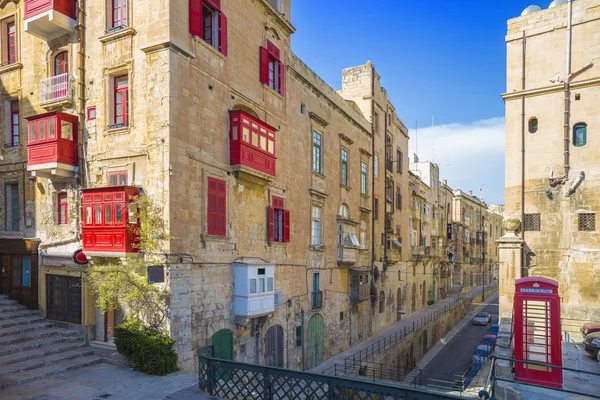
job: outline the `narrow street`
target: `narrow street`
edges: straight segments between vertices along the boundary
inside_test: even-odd
[[[446,388],[450,388],[456,383],[471,364],[472,355],[476,348],[487,331],[487,327],[473,325],[469,322],[453,337],[433,359],[421,373],[420,380],[421,385],[435,386]],[[497,297],[494,297],[492,304],[486,305],[481,311],[490,313],[492,317],[492,324],[498,323],[498,310]]]

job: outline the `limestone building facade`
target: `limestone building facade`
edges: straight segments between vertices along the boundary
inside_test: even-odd
[[[598,45],[600,1],[594,0],[579,0],[508,20],[507,41],[507,87],[503,97],[506,109],[506,202],[505,215],[516,217],[521,220],[520,238],[524,241],[522,254],[514,265],[501,266],[502,295],[511,298],[514,293],[514,280],[524,276],[540,276],[557,280],[562,301],[562,315],[563,329],[577,331],[583,321],[592,320],[597,321],[599,317],[598,298],[599,289],[598,272],[600,245],[597,224],[599,183],[597,171],[600,166],[599,144],[595,141],[593,133],[600,116],[597,106],[600,93],[600,49]],[[510,313],[512,305],[509,301],[503,312]]]
[[[78,327],[88,340],[108,341],[124,316],[118,311],[100,313],[85,278],[86,265],[135,256],[134,232],[140,221],[130,199],[143,192],[159,205],[165,225],[166,248],[162,265],[171,295],[168,331],[175,341],[181,368],[195,370],[194,350],[212,343],[223,358],[306,370],[393,324],[397,320],[444,296],[452,281],[446,229],[451,220],[452,190],[440,188],[438,167],[417,192],[428,206],[427,243],[436,243],[435,254],[445,266],[421,265],[425,270],[417,275],[411,245],[411,183],[408,150],[408,131],[396,112],[371,61],[342,71],[342,90],[333,90],[291,51],[290,0],[161,0],[157,1],[101,0],[59,1],[1,0],[0,9],[2,64],[0,68],[3,150],[0,165],[2,229],[0,243],[3,269],[0,289],[61,324]]]

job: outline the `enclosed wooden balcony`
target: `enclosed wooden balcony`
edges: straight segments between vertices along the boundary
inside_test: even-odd
[[[241,110],[235,110],[230,112],[230,165],[234,166],[238,177],[245,177],[255,180],[271,181],[276,175],[275,136],[276,128],[273,127],[261,121],[257,118]]]
[[[76,116],[58,112],[51,112],[28,117],[28,164],[27,168],[33,175],[52,179],[56,177],[73,177],[78,170],[78,121]]]
[[[46,41],[52,40],[66,34],[74,33],[77,23],[77,0],[24,0],[24,29],[25,31]]]
[[[139,188],[130,186],[114,186],[101,188],[82,189],[82,228],[83,252],[89,256],[116,257],[125,257],[136,254],[139,249],[139,221],[137,207],[135,200],[139,193]]]

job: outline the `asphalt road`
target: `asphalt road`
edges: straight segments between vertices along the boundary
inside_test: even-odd
[[[421,385],[438,386],[446,388],[451,388],[472,363],[472,354],[487,331],[487,327],[481,326],[475,326],[470,323],[464,326],[443,348],[421,373]],[[488,305],[481,311],[490,313],[492,317],[492,324],[498,323],[498,303]]]

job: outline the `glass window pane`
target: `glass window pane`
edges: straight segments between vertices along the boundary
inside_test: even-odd
[[[95,224],[97,224],[101,225],[102,223],[102,212],[101,207],[102,206],[98,205],[96,206],[95,207]]]
[[[65,121],[61,121],[61,137],[62,139],[73,140],[73,136],[72,123]]]
[[[233,126],[232,127],[232,140],[237,140],[238,136],[238,127],[239,126],[235,125]]]
[[[242,140],[245,142],[249,143],[250,141],[250,133],[249,128],[245,127],[242,127]]]
[[[115,223],[120,224],[123,222],[123,205],[119,204],[116,204],[115,207]]]
[[[137,208],[135,204],[129,204],[128,209],[128,222],[131,224],[136,224],[137,222]]]
[[[112,224],[112,206],[110,205],[106,205],[104,206],[105,218],[105,223],[108,224]]]
[[[250,294],[256,294],[256,279],[250,279]]]
[[[119,174],[118,179],[119,177],[119,185],[123,186],[127,185],[127,174]]]
[[[91,225],[92,223],[92,207],[90,206],[86,206],[85,209],[85,224],[87,225]]]
[[[45,139],[45,121],[40,121],[39,126],[39,139],[41,140]]]
[[[260,136],[260,148],[265,151],[267,150],[267,141],[266,137],[262,136]]]
[[[274,285],[273,279],[272,277],[268,277],[270,278],[267,278],[267,292],[271,292],[275,289],[273,287]]]
[[[55,136],[55,120],[53,119],[49,119],[48,122],[48,138],[54,138]]]
[[[268,152],[272,154],[274,154],[274,141],[270,140],[268,142]]]
[[[259,143],[258,137],[258,133],[254,131],[252,131],[252,145],[258,147]]]
[[[264,278],[259,278],[258,281],[259,285],[258,290],[259,293],[264,293],[265,291],[265,278],[263,277]]]

